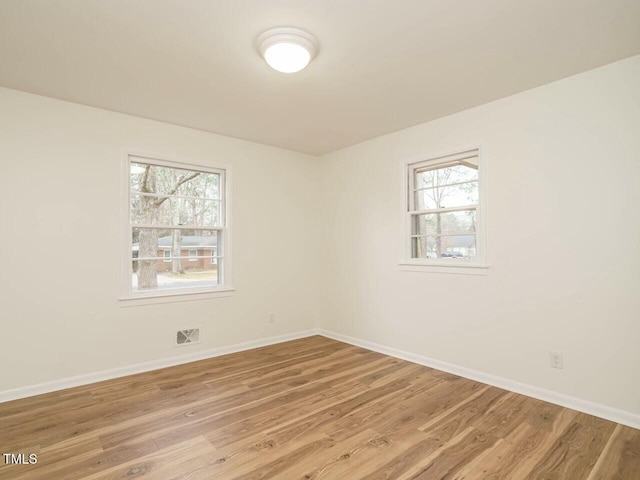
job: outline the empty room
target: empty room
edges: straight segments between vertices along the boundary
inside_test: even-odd
[[[640,0],[0,0],[0,480],[152,479],[180,480],[640,480]]]

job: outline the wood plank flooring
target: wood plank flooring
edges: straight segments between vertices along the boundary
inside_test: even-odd
[[[183,480],[211,479],[362,480],[386,479],[473,480],[640,480],[640,431],[598,418],[332,340],[316,336],[226,356],[0,404],[0,453],[37,453],[36,465],[6,465],[0,456],[0,480],[134,479]]]

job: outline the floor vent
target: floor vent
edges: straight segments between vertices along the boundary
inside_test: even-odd
[[[180,330],[176,332],[175,343],[176,346],[181,346],[199,343],[200,341],[200,328],[194,328],[188,329]]]

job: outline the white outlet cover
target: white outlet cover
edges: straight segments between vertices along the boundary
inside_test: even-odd
[[[563,353],[559,351],[551,351],[550,354],[550,367],[559,369],[563,369]]]

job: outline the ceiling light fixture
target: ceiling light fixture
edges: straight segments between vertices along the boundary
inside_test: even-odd
[[[269,66],[280,72],[287,73],[292,73],[297,72],[305,68],[312,59],[316,56],[318,49],[316,39],[309,33],[301,29],[290,27],[280,27],[265,31],[258,38],[258,50]]]

